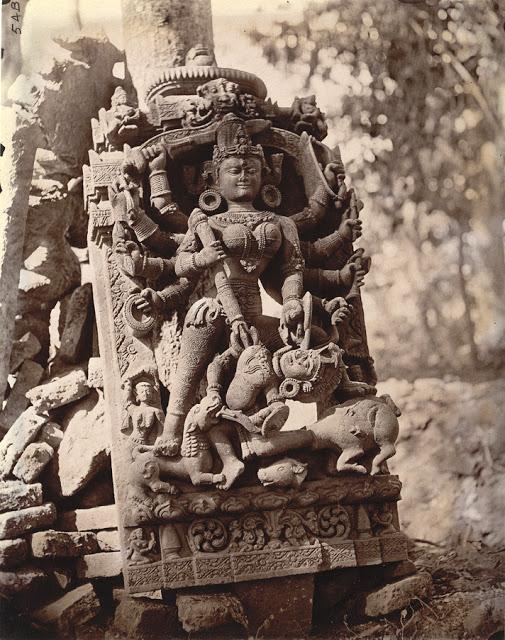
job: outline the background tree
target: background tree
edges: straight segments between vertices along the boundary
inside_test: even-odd
[[[365,240],[371,251],[380,255],[364,289],[371,340],[381,374],[411,377],[444,372],[474,373],[478,365],[501,365],[505,346],[505,296],[503,226],[504,219],[505,73],[502,62],[505,51],[505,6],[491,0],[429,0],[407,5],[391,0],[373,4],[364,0],[331,0],[309,4],[300,22],[277,21],[270,28],[254,29],[249,34],[272,65],[285,67],[286,72],[303,79],[304,91],[316,93],[325,106],[334,136],[328,143],[340,145],[349,175],[365,203]]]

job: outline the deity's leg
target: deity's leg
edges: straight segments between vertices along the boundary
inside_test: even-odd
[[[175,383],[171,391],[162,439],[166,443],[177,443],[166,453],[175,454],[180,446],[185,418],[189,410],[194,403],[199,384],[205,373],[208,365],[217,351],[222,336],[225,328],[225,321],[220,304],[214,299],[205,298],[193,304],[185,318],[175,379]]]
[[[229,489],[237,478],[244,470],[244,464],[237,456],[231,440],[232,436],[231,432],[233,428],[230,424],[220,424],[208,431],[208,436],[223,464],[222,473],[224,477],[224,481],[217,484],[218,488],[225,490]]]

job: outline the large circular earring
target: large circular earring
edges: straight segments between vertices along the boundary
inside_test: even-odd
[[[199,198],[199,205],[202,211],[211,213],[216,211],[222,205],[223,199],[220,193],[215,189],[209,188],[202,192]]]
[[[276,186],[272,184],[264,184],[261,189],[261,196],[264,202],[269,208],[274,209],[280,205],[282,198],[280,190]]]

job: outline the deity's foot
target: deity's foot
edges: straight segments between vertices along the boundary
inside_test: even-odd
[[[226,481],[220,482],[216,484],[217,488],[224,490],[228,490],[233,484],[236,479],[243,473],[244,469],[244,465],[241,461],[237,460],[232,461],[228,462],[223,466],[222,473]]]
[[[288,419],[289,413],[289,407],[281,402],[275,405],[272,405],[272,412],[267,416],[263,422],[261,432],[264,437],[268,437],[269,433],[279,431]]]

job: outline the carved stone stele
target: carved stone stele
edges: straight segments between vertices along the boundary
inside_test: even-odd
[[[84,170],[85,199],[89,217],[89,245],[108,421],[112,435],[112,461],[126,584],[130,592],[245,581],[397,561],[406,558],[406,539],[399,530],[396,503],[401,494],[398,478],[389,474],[386,462],[395,452],[399,411],[389,396],[376,397],[374,367],[368,349],[360,291],[370,263],[363,250],[352,245],[361,236],[360,203],[352,189],[347,188],[342,160],[322,143],[327,127],[313,97],[297,99],[286,109],[266,100],[263,83],[252,75],[213,66],[213,52],[201,44],[185,52],[185,64],[158,77],[145,95],[147,106],[140,110],[129,104],[125,93],[116,89],[113,106],[94,122],[94,149]],[[305,428],[283,431],[291,400],[317,403],[318,420]],[[259,286],[281,304],[281,319],[267,315]]]

